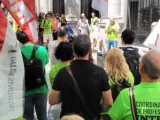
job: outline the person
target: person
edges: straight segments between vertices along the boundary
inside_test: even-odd
[[[81,31],[82,20],[84,19],[86,23],[88,23],[88,19],[86,17],[84,13],[82,13],[80,18],[77,23],[76,30],[78,29],[77,33],[78,31],[78,35]]]
[[[54,25],[53,28],[53,39],[56,40],[57,38],[58,25],[59,23],[58,24],[59,21],[58,20],[52,12],[52,21]]]
[[[69,65],[72,59],[73,59],[73,55],[72,44],[71,44],[67,42],[61,42],[57,47],[55,51],[55,55],[56,59],[61,61],[62,62],[58,63],[57,64],[52,66],[50,72],[50,80],[52,86],[54,81],[54,80],[57,74],[60,70],[61,69]],[[49,108],[48,116],[48,120],[58,120],[60,117],[61,108],[61,104],[56,104],[58,105],[54,105]]]
[[[42,28],[41,27],[42,21],[43,21],[45,17],[45,13],[41,12],[40,14],[39,12],[39,15],[37,19],[38,29],[39,43],[39,44],[43,45],[43,33],[44,29]]]
[[[135,39],[135,32],[131,31],[133,30],[127,29],[123,31],[121,36],[122,40],[122,45],[124,46],[120,47],[121,51],[122,49],[124,53],[124,55],[129,66],[135,78],[135,85],[138,85],[140,83],[141,79],[139,72],[139,68],[140,58],[145,54],[141,49],[136,46],[133,45],[133,43]]]
[[[100,106],[101,96],[103,92],[104,106],[105,104],[107,109],[108,108],[112,105],[113,101],[112,99],[110,87],[108,81],[108,77],[106,73],[103,68],[101,68],[95,65],[91,62],[89,60],[89,55],[91,52],[91,43],[88,36],[84,35],[81,35],[77,37],[76,38],[73,44],[73,49],[75,57],[74,61],[73,61],[69,67],[70,67],[72,72],[81,91],[85,101],[88,106],[89,111],[90,110],[89,114],[85,108],[85,107],[80,98],[75,90],[75,87],[73,83],[73,80],[69,74],[66,68],[61,69],[57,75],[53,84],[53,89],[49,97],[49,103],[52,105],[62,102],[62,108],[61,117],[73,113],[77,114],[81,116],[86,120],[93,120],[93,118],[101,119],[100,118],[100,110],[101,112]],[[92,112],[93,116],[91,116],[91,114]]]
[[[69,116],[65,116],[60,120],[85,120],[83,118],[77,115],[67,115]]]
[[[37,118],[40,120],[47,120],[47,110],[46,105],[47,107],[47,101],[48,87],[46,83],[46,76],[44,72],[43,75],[45,79],[45,84],[40,87],[34,88],[36,89],[28,90],[25,87],[24,96],[24,119],[29,120],[33,120],[34,118],[34,107],[35,109],[37,114]],[[18,41],[22,44],[21,48],[21,52],[22,52],[24,57],[28,60],[31,59],[32,53],[34,49],[35,45],[30,42],[28,38],[24,33],[19,31],[19,32],[16,33]],[[37,50],[35,52],[35,57],[41,61],[43,70],[45,69],[46,64],[48,64],[48,54],[46,48],[42,46],[39,46]],[[25,82],[26,84],[26,81]]]
[[[66,25],[68,33],[68,37],[69,41],[71,41],[73,36],[73,30],[70,24],[67,23],[67,27]]]
[[[132,73],[129,69],[129,67],[126,61],[124,55],[123,57],[123,53],[120,49],[116,48],[112,48],[114,49],[109,50],[106,57],[106,71],[108,75],[109,79],[109,82],[112,89],[113,87],[112,92],[112,96],[114,101],[115,100],[117,96],[120,91],[116,91],[115,88],[114,88],[116,84],[120,84],[124,86],[123,80],[124,81],[130,84],[129,86],[134,86],[134,77]]]
[[[90,33],[90,29],[89,25],[84,18],[83,20],[82,18],[82,22],[80,26],[81,26],[81,32],[80,30],[81,35],[89,35]]]
[[[61,21],[61,26],[66,26],[67,25],[67,21],[64,14],[61,15],[60,23]]]
[[[49,42],[48,47],[49,57],[50,61],[50,65],[52,66],[60,62],[60,61],[56,59],[55,55],[54,55],[56,47],[60,44],[58,43],[65,41],[68,37],[68,33],[65,28],[66,27],[60,27],[58,31],[58,39],[54,41]]]
[[[135,92],[133,92],[135,100],[135,109],[137,109],[137,120],[158,120],[160,116],[159,117],[160,113],[159,114],[160,109],[159,105],[160,103],[159,98],[160,100],[160,81],[159,83],[160,77],[160,59],[159,61],[160,55],[160,51],[158,50],[151,50],[145,55],[143,57],[140,64],[141,84],[134,87],[133,90]],[[131,109],[131,104],[129,94],[130,96],[129,89],[125,89],[120,93],[112,107],[108,113],[112,120],[132,120],[133,118],[132,112]]]
[[[96,20],[97,22],[98,18],[97,16],[96,18],[96,15],[93,11],[91,14],[92,18],[91,19],[91,31],[93,31],[93,28]]]
[[[118,23],[117,23],[115,18],[110,18],[110,23],[109,27],[105,30],[107,34],[107,51],[109,51],[113,46],[113,48],[117,48],[118,44],[118,34],[120,30],[120,27]]]
[[[125,29],[122,33],[121,37],[122,41],[122,47],[120,48],[126,47],[130,47],[137,48],[139,54],[142,58],[145,54],[145,52],[144,52],[136,46],[134,45],[133,44],[135,40],[136,35],[135,32],[130,29]]]
[[[100,51],[100,47],[99,49],[100,46],[99,43],[100,45],[100,39],[99,41],[100,37],[99,38],[100,31],[99,20],[96,20],[93,27],[92,38],[93,36],[93,42],[94,46],[93,44],[93,49]]]
[[[48,42],[53,41],[53,35],[52,37],[53,27],[53,23],[51,19],[49,14],[47,14],[46,13],[45,18],[42,22],[41,24],[41,28],[44,29],[43,34],[43,43],[46,48],[48,43]]]

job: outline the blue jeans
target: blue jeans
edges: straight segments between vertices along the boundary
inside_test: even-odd
[[[107,51],[108,51],[112,48],[110,47],[117,48],[118,44],[118,41],[109,41],[107,40],[106,44],[107,42]]]
[[[47,94],[35,94],[33,95],[25,96],[24,105],[24,119],[27,120],[34,120],[34,107],[36,111],[36,113],[38,120],[47,120]]]

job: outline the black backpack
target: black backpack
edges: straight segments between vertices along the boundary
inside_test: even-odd
[[[140,54],[137,52],[140,51],[136,48],[130,47],[123,47],[119,49],[122,49],[124,51],[124,55],[131,71],[133,74],[135,79],[134,84],[135,85],[136,85],[140,84],[141,80],[141,77],[139,71],[139,67],[140,61],[139,63],[140,58]]]
[[[130,88],[131,86],[131,85],[128,81],[124,80],[122,80],[117,83],[113,85],[112,86],[111,88],[113,101],[115,101],[117,97],[122,90],[126,88]]]
[[[27,59],[23,53],[22,54],[24,63],[25,71],[25,90],[28,91],[32,90],[36,88],[38,88],[42,86],[46,83],[45,80],[45,75],[44,77],[45,71],[43,68],[43,67],[42,63],[40,59],[35,57],[35,54],[39,47],[40,46],[34,46],[31,57],[28,61]]]

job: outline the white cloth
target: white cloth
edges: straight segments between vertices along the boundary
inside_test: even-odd
[[[55,104],[57,105],[50,106],[48,113],[48,120],[60,120],[61,108],[61,103],[59,104]]]
[[[93,26],[93,33],[92,31],[93,40],[95,38],[97,41],[99,38],[100,30],[100,26],[97,24]]]
[[[48,50],[50,62],[51,67],[52,66],[60,62],[61,61],[57,60],[54,54],[55,54],[55,50],[58,45],[59,45],[59,42],[57,41],[50,41],[48,45]]]
[[[152,49],[157,48],[159,49],[160,47],[160,19],[157,24],[146,40],[144,43],[144,45],[150,48],[154,48]]]
[[[99,11],[101,15],[102,18],[107,18],[108,16],[108,0],[92,0],[92,8]]]
[[[53,35],[51,34],[43,34],[43,42],[45,43],[49,41],[49,42],[52,41],[53,41]]]

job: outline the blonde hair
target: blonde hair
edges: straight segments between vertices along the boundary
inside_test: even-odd
[[[83,118],[77,115],[67,115],[69,116],[65,116],[60,119],[62,120],[85,120]]]
[[[113,48],[115,49],[111,49],[107,54],[106,59],[106,71],[108,75],[110,80],[112,81],[110,82],[116,83],[120,80],[124,79],[127,80],[129,79],[129,67],[124,56],[122,51],[120,49],[116,48]]]

